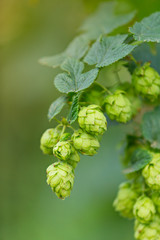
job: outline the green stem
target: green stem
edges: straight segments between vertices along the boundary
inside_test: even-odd
[[[143,43],[143,41],[135,41],[130,44],[134,46],[135,45],[139,45]]]
[[[67,125],[63,125],[62,132],[61,130],[60,139],[65,131],[66,127],[66,126]]]
[[[75,129],[71,126],[69,125],[70,126],[66,126],[74,131],[76,131],[76,129]]]
[[[101,87],[103,90],[104,88],[104,91],[111,95],[113,94],[108,90],[110,89],[108,89],[99,83],[98,82],[94,82]]]
[[[132,61],[137,65],[139,65],[139,64],[135,58],[134,58],[132,54],[129,55],[129,56]]]
[[[60,122],[57,118],[54,117],[53,119],[59,123],[60,124],[61,124],[61,120]]]

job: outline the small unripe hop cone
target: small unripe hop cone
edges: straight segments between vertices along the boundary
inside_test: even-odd
[[[143,96],[147,98],[152,101],[156,100],[157,98],[160,94],[160,76],[157,71],[150,67],[150,63],[146,63],[141,67],[136,68],[132,76],[132,81],[135,88],[138,93]]]
[[[53,153],[55,156],[56,157],[63,161],[65,161],[71,165],[75,168],[76,167],[78,162],[80,161],[80,157],[75,149],[69,141],[62,141],[61,143],[61,141],[57,143],[53,149]]]
[[[73,187],[74,181],[74,171],[72,166],[66,163],[58,162],[56,162],[48,167],[46,171],[47,173],[47,181],[48,185],[50,185],[52,189],[58,197],[59,198],[64,199],[69,196]]]
[[[113,205],[116,211],[117,211],[124,217],[129,218],[129,219],[134,217],[133,212],[133,207],[139,195],[139,185],[135,185],[128,182],[123,182],[119,187],[118,195],[114,201]]]
[[[65,161],[66,160],[69,158],[72,152],[72,148],[71,144],[67,141],[61,141],[57,143],[53,149],[53,154],[58,158],[61,160]]]
[[[82,107],[80,111],[79,110],[78,118],[78,122],[80,127],[85,131],[91,134],[96,135],[102,135],[107,129],[107,123],[106,119],[104,115],[100,109],[101,108],[97,105],[90,105],[87,107]]]
[[[142,174],[145,179],[146,182],[149,187],[155,190],[160,190],[160,155],[159,153],[155,153],[154,155],[153,153],[153,158],[151,162],[149,164],[148,163],[144,169],[143,168]]]
[[[105,99],[105,106],[106,112],[109,117],[111,120],[115,120],[119,122],[125,123],[129,121],[131,119],[132,115],[132,111],[131,104],[129,100],[125,95],[125,92],[120,90],[118,90],[112,95],[108,95]]]
[[[40,147],[44,154],[47,154],[52,155],[53,153],[53,148],[58,141],[59,140],[60,132],[58,129],[52,128],[51,129],[47,129],[43,134],[40,141]]]
[[[138,220],[143,223],[147,223],[151,221],[153,218],[156,212],[156,211],[153,201],[149,198],[145,196],[140,196],[137,200],[134,206],[133,211],[134,215],[137,219]]]
[[[89,155],[91,156],[97,153],[98,148],[99,150],[100,145],[98,140],[96,136],[91,135],[85,132],[80,129],[77,132],[76,130],[72,136],[73,146],[74,144],[75,149],[76,149],[80,152],[85,155]]]
[[[152,195],[152,200],[154,204],[156,207],[157,212],[160,214],[160,191],[156,192],[153,192]]]
[[[135,222],[135,238],[138,240],[160,240],[160,217],[156,215],[155,215],[152,221],[148,224],[144,224],[140,222],[137,219]]]

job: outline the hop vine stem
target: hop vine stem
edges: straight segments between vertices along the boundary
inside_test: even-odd
[[[112,93],[109,89],[97,82],[94,82],[98,85],[103,89],[104,89],[105,93],[106,92],[110,95],[112,95]]]

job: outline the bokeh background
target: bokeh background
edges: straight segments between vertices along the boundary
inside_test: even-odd
[[[92,158],[83,157],[77,169],[75,182],[71,197],[63,201],[58,199],[47,185],[45,171],[46,167],[52,163],[52,158],[42,155],[39,149],[39,139],[43,131],[48,127],[55,126],[55,122],[49,123],[46,116],[49,105],[59,94],[53,85],[54,76],[60,71],[44,67],[38,64],[38,59],[43,56],[55,54],[61,52],[68,44],[76,34],[77,29],[88,14],[95,10],[100,1],[95,0],[0,0],[0,97],[1,115],[0,119],[1,127],[0,135],[1,155],[1,167],[0,182],[1,186],[0,209],[1,218],[0,229],[0,240],[26,240],[30,239],[37,240],[102,240],[106,239],[115,240],[133,240],[133,222],[122,219],[114,210],[112,204],[119,184],[124,178],[121,172],[118,145],[129,129],[129,126],[118,125],[110,128],[104,137],[98,155]],[[137,20],[155,11],[160,10],[160,0],[120,0],[118,8],[138,9]]]

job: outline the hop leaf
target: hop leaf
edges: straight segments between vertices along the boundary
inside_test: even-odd
[[[154,13],[148,17],[144,18],[140,23],[136,22],[133,26],[134,27],[129,28],[129,30],[133,35],[134,33],[134,38],[139,41],[156,42],[160,42],[160,12],[155,12],[157,13]]]
[[[48,119],[51,120],[58,114],[59,114],[64,106],[67,102],[67,98],[66,96],[62,96],[60,97],[53,102],[50,107],[48,111]]]
[[[99,149],[100,145],[98,140],[97,137],[91,135],[85,132],[83,132],[80,128],[77,132],[76,130],[72,136],[73,144],[75,148],[76,149],[82,153],[83,154],[92,156],[92,155],[96,154],[98,149]]]
[[[134,216],[141,222],[143,223],[147,223],[151,221],[153,218],[156,212],[156,210],[152,200],[149,198],[143,195],[139,197],[136,202],[133,209]]]
[[[129,54],[136,46],[129,45],[125,43],[124,42],[127,37],[127,35],[116,35],[118,36],[113,36],[107,37],[109,36],[100,37],[92,46],[88,53],[84,59],[84,61],[90,65],[95,65],[96,63],[96,67],[100,68],[101,67],[107,66],[123,58]]]
[[[49,67],[55,68],[60,66],[65,62],[67,58],[72,57],[77,59],[81,59],[84,55],[88,49],[89,47],[89,42],[90,42],[89,38],[85,35],[82,35],[78,36],[74,39],[73,40],[66,49],[65,51],[59,54],[53,56],[45,57],[42,58],[38,61],[43,65],[45,65]]]
[[[81,128],[87,132],[91,134],[97,135],[101,134],[102,135],[107,129],[107,123],[106,119],[104,115],[100,109],[101,108],[97,105],[90,105],[87,107],[82,107],[80,111],[79,110],[78,118],[78,122]]]
[[[66,163],[56,162],[48,167],[46,171],[47,173],[47,181],[48,185],[50,185],[52,189],[56,194],[59,198],[64,199],[69,196],[70,196],[70,193],[73,187],[74,181],[74,172],[73,167]]]
[[[73,58],[69,58],[63,63],[62,68],[67,73],[62,73],[57,75],[54,81],[56,88],[61,92],[65,93],[74,92],[78,92],[89,87],[94,81],[97,77],[99,70],[96,68],[84,73],[82,73],[82,72],[84,68],[84,64],[81,62]]]
[[[113,120],[115,119],[116,121],[125,123],[131,119],[132,115],[132,111],[131,104],[128,98],[125,96],[123,91],[118,90],[112,95],[108,95],[105,99],[105,106],[106,112],[112,121]]]
[[[160,149],[160,133],[159,128],[160,130],[160,107],[156,107],[153,111],[147,112],[144,114],[142,122],[142,134],[145,139],[150,143],[152,148],[155,148]]]
[[[80,29],[81,30],[85,31],[87,36],[91,39],[95,39],[101,35],[102,34],[106,34],[110,33],[115,29],[131,21],[135,14],[135,11],[125,14],[116,14],[115,11],[115,2],[105,2],[101,4],[97,11],[88,18],[87,18]]]

